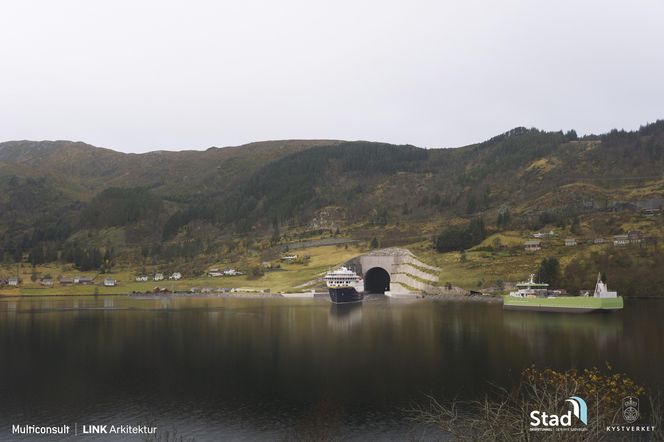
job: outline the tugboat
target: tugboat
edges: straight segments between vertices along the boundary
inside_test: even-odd
[[[552,295],[548,288],[548,284],[534,282],[534,275],[530,275],[530,281],[517,283],[517,291],[510,292],[503,300],[503,309],[512,310],[555,312],[584,313],[603,311],[616,311],[623,308],[623,299],[614,291],[608,291],[607,285],[601,279],[601,273],[598,277],[593,296],[586,295],[578,296],[560,296]]]
[[[364,297],[364,282],[362,277],[352,270],[343,266],[338,269],[328,272],[324,278],[329,291],[331,302],[339,304],[344,303],[361,302]]]

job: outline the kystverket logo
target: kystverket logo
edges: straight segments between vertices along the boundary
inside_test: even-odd
[[[625,421],[630,424],[635,422],[639,417],[639,399],[633,396],[629,396],[623,399],[623,416]]]
[[[586,402],[581,397],[573,396],[565,400],[565,402],[569,402],[573,408],[567,412],[560,415],[547,413],[537,410],[532,411],[530,414],[531,419],[530,424],[531,427],[543,427],[547,428],[558,427],[572,427],[572,415],[576,417],[583,425],[587,425],[588,421],[588,410]]]

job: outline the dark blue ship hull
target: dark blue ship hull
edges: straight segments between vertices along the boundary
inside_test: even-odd
[[[355,288],[349,287],[344,288],[329,288],[329,292],[330,298],[333,303],[348,303],[359,302],[363,300],[364,294],[363,292],[358,292]]]

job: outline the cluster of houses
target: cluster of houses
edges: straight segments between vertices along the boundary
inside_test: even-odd
[[[178,280],[182,279],[182,274],[179,272],[172,272],[168,277],[169,280]],[[153,281],[161,281],[167,278],[163,273],[155,273],[152,278]],[[135,281],[138,282],[147,282],[149,279],[148,275],[140,275],[136,276]]]
[[[217,268],[213,268],[215,269],[209,269],[207,273],[210,277],[236,276],[244,275],[244,273],[233,268],[230,268],[222,270]]]
[[[60,286],[81,285],[95,285],[95,279],[89,277],[77,276],[75,277],[63,277],[59,278],[58,282]],[[11,277],[5,280],[0,278],[0,285],[19,286],[22,282],[21,278],[17,277]],[[54,286],[54,279],[50,277],[44,277],[39,280],[39,284],[44,287],[50,287]],[[100,283],[107,287],[112,287],[117,285],[118,281],[113,278],[107,277]]]
[[[0,279],[0,286],[8,285],[9,286],[17,286],[21,283],[21,279],[17,277],[10,277],[6,279]]]
[[[567,247],[572,247],[582,243],[603,244],[610,243],[612,242],[614,246],[623,246],[633,244],[638,244],[644,242],[654,242],[655,238],[644,237],[641,231],[634,230],[624,234],[614,235],[612,241],[601,237],[595,238],[592,240],[583,240],[571,237],[565,238],[563,243]],[[524,249],[527,251],[537,251],[542,249],[542,239],[549,238],[554,236],[554,231],[549,232],[538,232],[533,235],[536,239],[527,240],[524,244]]]
[[[59,284],[62,286],[75,285],[91,285],[95,284],[95,278],[77,276],[72,278],[66,277],[61,277],[59,280]],[[115,278],[107,277],[102,280],[102,285],[108,287],[113,287],[119,284]],[[47,278],[45,278],[40,281],[40,283],[45,286],[51,286],[54,284]]]
[[[177,281],[183,278],[181,272],[174,272],[169,275],[158,272],[151,276],[140,274],[135,277],[135,282],[146,282],[151,279],[154,281],[162,281],[166,279]],[[57,282],[60,286],[81,285],[95,285],[95,278],[83,276],[76,276],[74,277],[60,277]],[[207,274],[211,277],[234,276],[245,275],[245,273],[234,268],[220,269],[215,268],[208,270]],[[11,277],[6,279],[0,279],[0,286],[19,286],[23,281],[17,277]],[[106,277],[101,282],[102,286],[113,287],[118,285],[118,281],[114,278]],[[45,287],[52,287],[55,282],[53,278],[45,277],[38,282]]]

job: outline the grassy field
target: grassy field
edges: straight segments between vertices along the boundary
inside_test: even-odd
[[[134,292],[147,292],[158,286],[173,291],[189,291],[192,287],[205,288],[242,288],[254,290],[277,292],[303,291],[302,285],[321,276],[325,271],[367,251],[364,241],[357,244],[342,246],[322,246],[299,249],[294,251],[300,259],[305,256],[311,257],[304,262],[290,263],[281,262],[276,258],[270,262],[273,266],[280,265],[278,269],[268,270],[260,277],[242,276],[213,278],[205,276],[185,278],[179,281],[135,282],[136,268],[117,268],[109,275],[77,271],[71,265],[63,266],[54,265],[37,267],[35,271],[39,278],[49,274],[52,278],[82,276],[95,278],[95,285],[85,286],[61,286],[56,282],[54,287],[41,287],[38,281],[31,282],[32,267],[25,265],[19,269],[22,281],[20,288],[0,287],[0,295],[52,295],[123,294]],[[498,281],[513,282],[525,280],[530,273],[536,273],[542,260],[548,257],[557,257],[563,269],[573,258],[587,256],[593,252],[614,247],[611,243],[596,245],[588,242],[570,247],[564,246],[564,237],[575,236],[562,229],[555,229],[555,237],[541,241],[544,249],[534,252],[525,252],[522,244],[528,239],[532,239],[532,232],[507,231],[489,236],[480,244],[462,254],[457,252],[439,253],[434,250],[430,240],[421,241],[405,246],[424,262],[441,268],[439,279],[440,286],[448,283],[468,290],[495,287]],[[624,229],[640,229],[660,238],[664,233],[661,220],[631,217],[621,221]],[[200,273],[209,268],[224,268],[231,267],[246,270],[261,265],[261,255],[255,251],[242,254],[238,262],[221,262],[199,269]],[[0,267],[0,279],[15,276],[18,269],[13,266]],[[107,275],[119,281],[119,285],[115,287],[103,287],[102,282]],[[591,233],[585,233],[586,240],[596,236]],[[588,224],[583,223],[581,229],[590,231]],[[610,235],[596,235],[611,239]]]
[[[597,245],[593,244],[582,244],[568,247],[564,246],[563,241],[566,235],[558,233],[553,239],[542,241],[543,249],[535,252],[527,252],[520,247],[526,239],[531,239],[514,232],[505,232],[498,235],[493,235],[488,238],[480,245],[465,252],[463,256],[459,252],[439,253],[432,249],[430,242],[425,242],[414,244],[409,249],[426,262],[441,268],[439,275],[440,283],[444,284],[448,282],[454,285],[470,290],[495,286],[498,281],[509,282],[514,282],[526,280],[529,274],[537,272],[542,260],[549,257],[557,257],[563,269],[574,257],[588,256],[591,252],[614,247],[610,244]],[[500,239],[502,244],[506,246],[512,246],[509,250],[493,251],[485,251],[481,249],[493,244],[496,238]]]
[[[82,276],[95,278],[95,285],[80,285],[60,286],[56,280],[53,287],[42,287],[38,281],[31,282],[32,268],[24,265],[20,270],[22,285],[18,288],[0,287],[0,295],[29,295],[33,296],[46,295],[124,294],[134,292],[143,292],[152,291],[155,286],[166,288],[172,291],[188,291],[193,287],[204,288],[244,288],[252,290],[264,290],[268,289],[272,292],[298,291],[297,286],[316,278],[328,270],[364,252],[359,246],[327,246],[296,250],[299,256],[310,256],[309,260],[304,264],[292,263],[280,263],[281,268],[273,271],[266,271],[264,275],[256,278],[247,275],[215,278],[204,276],[173,281],[168,280],[158,281],[136,282],[134,269],[119,269],[110,274],[100,274],[88,272],[79,272],[69,266],[64,267],[54,266],[40,266],[35,269],[39,276],[50,275],[55,279],[61,276],[67,277]],[[114,287],[105,287],[101,284],[106,276],[117,279],[118,285]],[[6,267],[1,270],[3,278],[16,275],[17,269],[13,267]]]

